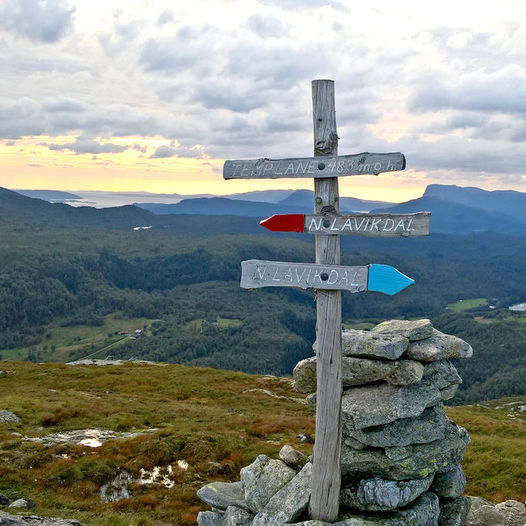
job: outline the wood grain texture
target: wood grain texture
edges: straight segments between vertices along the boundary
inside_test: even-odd
[[[321,265],[300,263],[257,260],[242,261],[242,267],[241,288],[252,289],[264,287],[296,287],[304,289],[346,290],[352,293],[367,291],[369,266],[351,266]]]
[[[313,454],[312,488],[309,511],[311,519],[334,522],[338,517],[341,480],[341,419],[340,410],[342,390],[341,327],[341,292],[318,290],[316,300],[317,316],[316,329],[317,383],[316,433]],[[314,143],[314,155],[318,157],[325,156],[337,156],[338,138],[336,126],[335,109],[334,82],[329,80],[314,80],[312,84]],[[328,213],[339,214],[338,178],[315,178],[314,210],[315,214]],[[340,244],[338,235],[319,235],[315,237],[316,251],[316,264],[338,265],[340,261]]]
[[[358,154],[339,156],[332,154],[322,160],[318,158],[298,158],[276,159],[263,158],[252,160],[226,160],[223,169],[223,179],[258,179],[263,178],[267,179],[284,178],[319,178],[373,174],[405,170],[405,157],[401,152],[385,153],[375,153],[363,152]],[[318,145],[317,151],[329,151],[331,142],[326,140],[323,144]]]
[[[338,215],[330,214],[305,214],[304,219],[304,225],[303,232],[319,235],[329,235],[333,234],[366,236],[371,237],[412,237],[429,235],[430,212],[420,212],[411,214],[393,214],[383,213]]]

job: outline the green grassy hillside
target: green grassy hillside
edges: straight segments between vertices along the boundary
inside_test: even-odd
[[[73,366],[2,361],[0,368],[8,373],[0,376],[1,409],[10,409],[21,418],[20,424],[0,424],[0,491],[11,498],[28,497],[37,503],[36,513],[75,518],[89,526],[149,526],[167,524],[182,526],[193,524],[201,505],[194,494],[199,487],[212,480],[237,480],[240,468],[262,453],[275,457],[283,444],[289,443],[309,454],[311,445],[297,442],[298,433],[314,434],[314,415],[291,388],[288,379],[174,365]],[[483,496],[496,502],[508,499],[526,500],[526,412],[520,412],[519,407],[526,399],[512,399],[476,406],[455,407],[448,410],[450,416],[470,431],[473,441],[468,450],[464,465],[469,482],[468,493]],[[132,484],[132,496],[119,502],[102,503],[99,488],[124,470],[135,479],[159,466],[168,474],[168,466],[173,466],[169,480],[175,483],[169,489],[161,484]],[[95,428],[121,433],[150,432],[110,440],[95,449],[84,445],[61,443],[49,446],[24,439],[46,436],[54,433]]]

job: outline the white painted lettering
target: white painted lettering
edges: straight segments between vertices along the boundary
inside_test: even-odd
[[[338,231],[340,230],[339,227],[334,228],[336,227],[335,226],[337,221],[337,217],[336,219],[335,217],[330,228],[331,231]]]
[[[345,285],[348,285],[349,281],[348,272],[348,270],[344,270],[343,276],[341,278],[341,283],[342,287],[345,281]]]
[[[256,272],[258,273],[259,277],[260,280],[264,280],[265,270],[266,272],[266,266],[262,267],[258,266],[256,266]]]
[[[283,175],[282,171],[280,171],[280,162],[278,161],[275,165],[275,169],[274,174],[277,175]]]
[[[292,283],[293,279],[292,275],[292,271],[291,267],[288,267],[287,271],[283,277],[284,280],[287,279]]]
[[[402,230],[402,231],[406,231],[405,230],[404,220],[402,219],[401,218],[394,229],[395,233],[400,226]]]
[[[301,173],[306,174],[308,169],[309,164],[308,162],[302,163],[304,162],[299,161],[297,165],[296,172],[296,174]]]
[[[366,224],[364,228],[364,231],[367,231],[368,225],[370,220],[371,219],[367,218]]]
[[[358,225],[356,216],[354,219],[355,223],[355,231],[359,231],[361,228],[365,220],[365,217],[362,217],[360,224]]]
[[[329,277],[327,281],[327,284],[332,285],[336,283],[337,283],[339,276],[338,271],[334,269],[332,269],[329,275]]]
[[[310,161],[309,163],[308,174],[314,174],[315,172],[315,168],[316,164],[315,161]]]
[[[299,282],[302,280],[305,273],[307,269],[305,268],[302,269],[301,276],[299,273],[299,267],[297,267],[295,268],[296,274],[296,279],[297,283],[301,283]]]
[[[417,229],[411,228],[411,227],[413,220],[413,218],[410,218],[407,225],[406,230],[408,232],[413,232]]]
[[[289,173],[294,174],[294,165],[291,161],[291,163],[289,163],[285,171],[284,175],[287,175]]]
[[[312,219],[311,217],[311,222],[309,228],[309,230],[317,230],[317,231],[321,230],[322,226],[323,219],[321,217],[318,221],[318,223],[316,223],[316,219],[314,216]]]
[[[374,171],[377,172],[381,171],[382,165],[382,163],[380,162],[375,162],[374,167]]]
[[[277,265],[276,270],[273,277],[272,276],[272,281],[276,281],[279,282],[280,280],[279,276],[278,278],[279,267]]]
[[[347,227],[349,228],[349,231],[353,231],[352,230],[351,218],[349,216],[341,228],[341,232],[342,231]]]
[[[266,174],[268,172],[273,170],[273,164],[270,162],[266,162],[263,167],[263,173]]]
[[[389,231],[393,230],[395,223],[393,219],[389,218],[387,218],[384,225],[383,230],[384,231]],[[390,226],[388,229],[388,225],[390,221],[391,222]]]
[[[359,166],[359,171],[364,172],[369,172],[370,168],[370,163],[365,163],[360,165]]]
[[[371,230],[372,232],[375,228],[376,231],[380,231],[379,230],[378,224],[383,220],[380,218],[373,218],[373,220],[371,226]]]

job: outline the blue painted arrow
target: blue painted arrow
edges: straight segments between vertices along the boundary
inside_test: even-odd
[[[415,282],[413,280],[405,275],[392,266],[379,264],[371,264],[369,270],[367,290],[381,292],[390,295],[394,295]]]

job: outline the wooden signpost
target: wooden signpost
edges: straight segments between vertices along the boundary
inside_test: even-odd
[[[341,425],[340,410],[342,390],[341,329],[341,289],[353,293],[372,291],[395,294],[414,281],[389,265],[340,266],[340,235],[362,235],[374,237],[409,237],[429,234],[429,213],[407,214],[339,214],[338,176],[374,174],[405,169],[405,157],[400,153],[377,154],[373,153],[339,156],[337,151],[338,141],[335,116],[334,82],[330,80],[314,80],[312,84],[314,139],[314,158],[239,160],[225,161],[223,174],[225,179],[244,179],[314,177],[314,214],[275,215],[261,222],[262,226],[274,231],[304,232],[315,235],[316,264],[251,260],[242,262],[241,286],[248,289],[272,286],[310,288],[316,289],[317,320],[316,325],[317,387],[316,431],[313,458],[312,487],[309,510],[312,519],[334,523],[338,515],[341,480],[340,461],[341,439]]]

